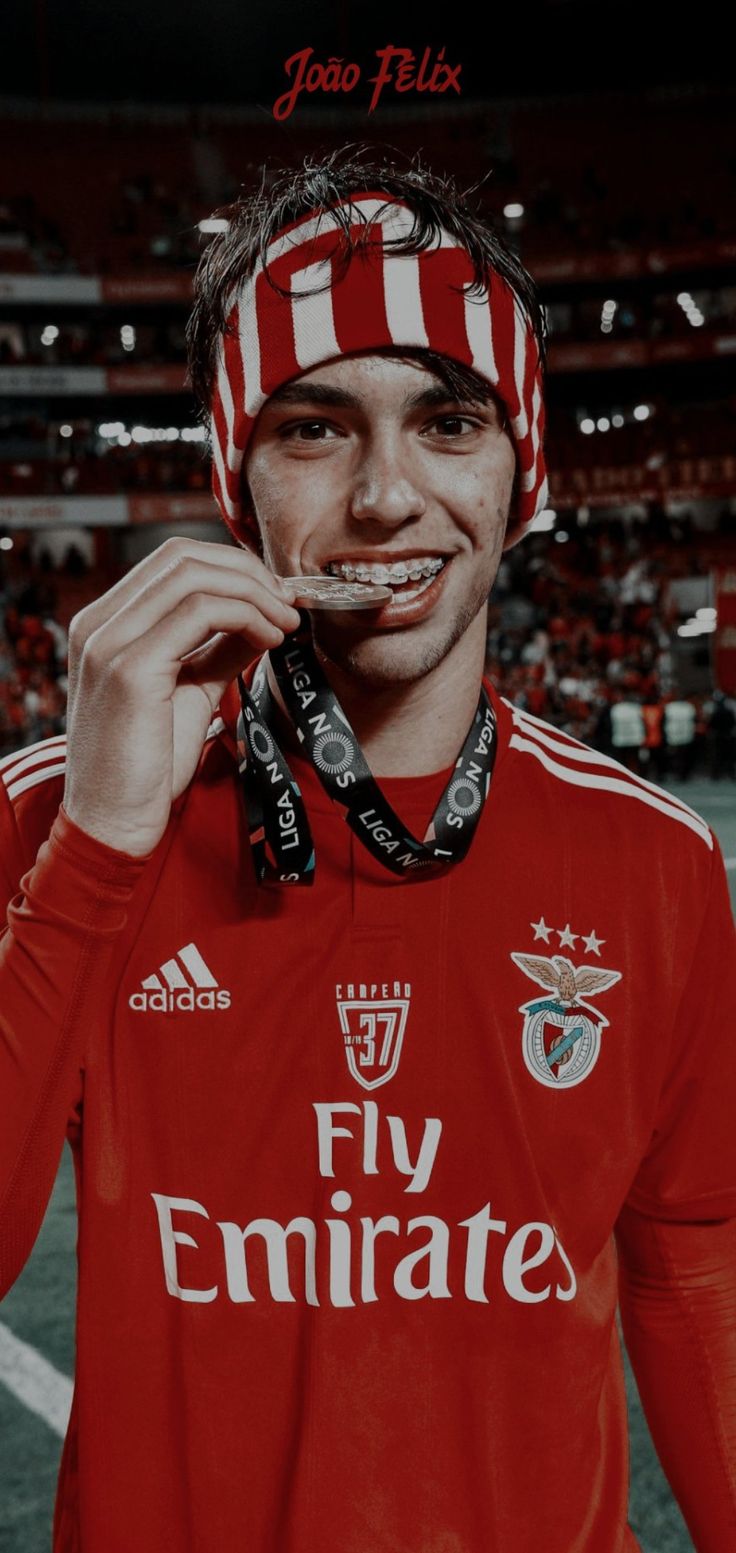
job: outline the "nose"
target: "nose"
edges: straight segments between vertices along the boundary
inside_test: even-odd
[[[426,509],[426,501],[414,480],[401,447],[392,440],[375,442],[365,450],[355,474],[350,497],[350,512],[352,517],[361,522],[371,521],[387,527],[395,527],[409,520],[422,516]]]

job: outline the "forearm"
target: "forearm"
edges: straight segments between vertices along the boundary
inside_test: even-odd
[[[12,1286],[32,1248],[54,1182],[70,1110],[78,1095],[84,1043],[97,1009],[102,1007],[110,957],[127,917],[127,909],[146,860],[130,860],[83,836],[62,812],[8,908],[7,925],[0,941],[0,1298]]]
[[[736,1546],[736,1219],[697,1223],[667,1223],[626,1208],[619,1218],[616,1233],[619,1254],[621,1318],[628,1351],[655,1446],[698,1553],[722,1553]]]

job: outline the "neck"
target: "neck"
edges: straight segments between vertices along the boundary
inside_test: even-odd
[[[321,664],[332,688],[357,737],[368,765],[376,777],[425,776],[449,767],[457,758],[473,719],[480,692],[485,656],[485,616],[482,612],[482,632],[471,627],[434,669],[417,681],[369,689],[331,661]],[[271,666],[267,661],[268,683],[280,710],[289,718]]]

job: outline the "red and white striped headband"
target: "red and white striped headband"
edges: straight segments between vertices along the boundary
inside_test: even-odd
[[[520,539],[547,502],[548,491],[543,451],[544,410],[538,348],[532,328],[510,286],[498,272],[489,268],[487,290],[469,296],[462,291],[475,280],[472,259],[456,238],[442,229],[432,246],[416,255],[397,251],[390,246],[411,233],[415,220],[409,207],[385,194],[354,194],[342,207],[350,212],[351,236],[362,241],[346,266],[343,229],[330,210],[303,219],[282,230],[269,244],[265,266],[260,261],[230,300],[212,406],[213,491],[225,520],[240,539],[253,521],[242,509],[242,465],[257,415],[265,402],[281,385],[320,364],[358,352],[390,348],[429,348],[473,369],[491,385],[506,408],[518,459],[518,494],[506,538],[506,547]]]

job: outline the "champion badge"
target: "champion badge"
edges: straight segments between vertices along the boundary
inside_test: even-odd
[[[353,1078],[365,1089],[373,1090],[390,1080],[397,1071],[411,999],[411,984],[397,981],[383,984],[339,984],[336,988],[337,1009],[349,1070]]]
[[[542,987],[554,993],[554,997],[538,998],[519,1006],[525,1017],[522,1038],[524,1060],[529,1071],[538,1082],[555,1089],[574,1087],[590,1074],[599,1056],[602,1030],[610,1023],[583,995],[605,991],[621,979],[621,972],[586,965],[576,967],[564,956],[550,958],[513,952],[510,957],[523,972]]]

